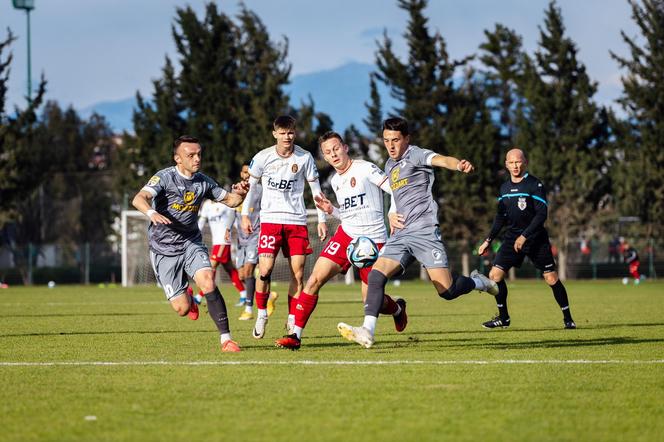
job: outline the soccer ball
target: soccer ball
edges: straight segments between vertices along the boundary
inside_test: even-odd
[[[628,285],[629,281],[630,280],[626,277],[625,276],[622,280],[623,285]]]
[[[377,245],[369,237],[361,236],[353,240],[348,246],[346,251],[349,262],[357,268],[364,268],[372,266],[378,258],[379,251]]]
[[[50,288],[55,288],[56,284],[54,281],[49,281],[47,285],[49,289]]]

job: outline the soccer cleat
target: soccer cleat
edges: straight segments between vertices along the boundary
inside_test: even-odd
[[[241,350],[239,346],[235,341],[231,340],[227,340],[221,344],[221,351],[224,352],[240,352]]]
[[[261,339],[264,337],[266,325],[268,321],[268,317],[261,317],[259,316],[256,321],[254,328],[252,331],[252,336],[256,339]]]
[[[199,309],[198,305],[194,301],[192,296],[190,296],[190,305],[189,310],[187,316],[192,320],[197,320],[199,317]]]
[[[510,319],[509,317],[503,318],[499,315],[495,316],[495,317],[488,321],[483,323],[482,325],[483,327],[488,329],[499,328],[506,328],[510,326]]]
[[[401,310],[398,315],[393,316],[396,332],[402,332],[406,328],[408,321],[406,310],[406,302],[403,298],[398,298],[394,301],[400,306]]]
[[[368,349],[374,344],[374,338],[371,334],[369,330],[363,327],[356,327],[343,323],[339,323],[337,327],[340,334],[349,341],[353,341]]]
[[[275,345],[278,347],[293,350],[298,350],[301,345],[301,340],[297,336],[297,335],[293,333],[285,336],[275,341]]]
[[[246,298],[244,298],[240,297],[238,302],[235,305],[235,307],[241,307],[245,306],[246,300]]]
[[[480,273],[476,270],[473,270],[470,275],[470,277],[475,283],[478,290],[486,292],[491,295],[496,296],[498,295],[499,289],[497,283],[492,280],[484,275]]]
[[[244,311],[243,311],[239,317],[238,320],[243,321],[252,320],[254,317],[252,312]]]
[[[267,311],[268,317],[272,315],[276,307],[276,302],[279,296],[277,292],[270,292],[270,294],[267,303]]]
[[[567,329],[575,329],[577,328],[575,322],[572,320],[568,320],[570,321],[565,320],[564,323],[564,328]]]

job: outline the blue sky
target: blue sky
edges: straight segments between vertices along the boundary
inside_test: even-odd
[[[176,7],[189,4],[197,11],[203,12],[205,1],[140,0],[35,0],[36,8],[31,14],[32,28],[32,73],[36,80],[43,71],[48,81],[48,98],[79,109],[101,101],[126,99],[139,90],[147,94],[151,91],[151,79],[158,77],[166,54],[175,55],[170,29]],[[330,1],[308,0],[246,0],[244,4],[260,16],[274,39],[289,37],[289,59],[293,66],[293,75],[332,68],[350,61],[373,63],[376,43],[385,28],[393,39],[397,52],[406,50],[402,37],[408,16],[396,6],[396,0],[340,0]],[[626,0],[559,0],[568,34],[578,44],[580,60],[586,65],[591,78],[599,82],[598,102],[609,104],[621,94],[620,73],[608,50],[625,55],[626,48],[620,36],[621,29],[631,37],[639,34],[631,18],[631,10]],[[457,59],[475,52],[484,38],[483,31],[501,23],[513,29],[523,37],[525,48],[531,52],[536,48],[544,11],[548,4],[547,0],[430,0],[427,11],[432,29],[440,31],[446,41],[450,55]],[[12,47],[14,55],[10,81],[9,104],[23,104],[26,91],[26,20],[24,11],[14,10],[10,0],[0,0],[0,35],[4,39],[8,26],[19,39]],[[238,1],[216,1],[222,11],[233,16],[238,10]]]

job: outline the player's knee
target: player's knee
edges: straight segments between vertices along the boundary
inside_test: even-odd
[[[502,281],[504,276],[504,272],[500,269],[496,267],[492,267],[491,271],[489,273],[489,277],[492,281],[497,282],[498,282]]]
[[[259,279],[264,282],[269,284],[271,279],[271,272],[269,272],[266,274],[261,273],[259,276]]]
[[[174,306],[173,307],[175,311],[176,311],[179,316],[185,316],[189,313],[190,307],[187,305],[176,305]]]
[[[384,287],[387,283],[387,277],[381,272],[377,270],[372,269],[369,273],[367,280],[368,285],[371,286],[377,285],[376,286]]]
[[[558,276],[556,272],[548,272],[543,274],[544,279],[547,284],[551,286],[556,284],[559,280]]]

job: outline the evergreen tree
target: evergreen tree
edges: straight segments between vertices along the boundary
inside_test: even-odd
[[[598,85],[589,78],[584,65],[577,60],[577,48],[573,41],[565,35],[561,13],[555,2],[551,2],[546,10],[544,28],[540,27],[539,47],[533,60],[528,57],[524,60],[524,75],[519,81],[520,93],[524,99],[517,112],[517,145],[523,148],[529,157],[531,172],[543,181],[548,191],[549,221],[547,225],[560,252],[559,263],[561,279],[566,277],[566,250],[570,239],[587,227],[594,215],[602,196],[603,183],[606,179],[601,167],[608,137],[606,119],[608,114],[594,103],[593,98]]]
[[[617,167],[615,191],[619,207],[623,215],[638,215],[645,226],[647,237],[661,237],[664,232],[662,220],[664,212],[664,150],[661,146],[664,135],[664,123],[661,118],[664,113],[664,82],[662,78],[664,66],[664,3],[660,0],[644,0],[641,5],[635,1],[630,0],[633,18],[640,30],[643,38],[641,43],[622,32],[622,37],[630,52],[630,57],[620,57],[612,52],[612,56],[627,73],[621,78],[624,90],[619,102],[627,114],[627,119],[621,127],[618,145],[624,161]]]
[[[382,124],[384,119],[382,109],[381,98],[377,88],[376,75],[372,73],[370,77],[370,102],[365,104],[368,114],[366,118],[362,120],[372,137],[374,137],[378,141],[382,140]]]
[[[522,39],[515,31],[511,30],[500,24],[496,24],[494,32],[484,31],[487,40],[479,46],[483,52],[479,58],[486,69],[483,73],[485,77],[485,86],[488,96],[488,105],[493,115],[493,119],[499,123],[500,144],[496,146],[492,156],[495,164],[503,164],[503,154],[514,145],[516,104],[519,99],[517,88],[517,81],[523,74],[523,60]]]

